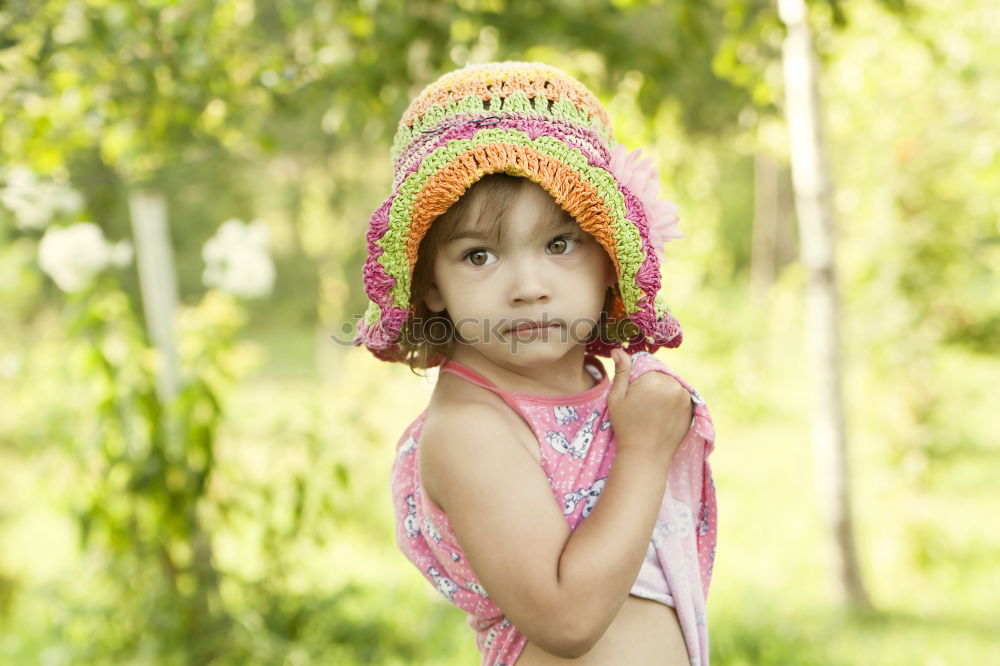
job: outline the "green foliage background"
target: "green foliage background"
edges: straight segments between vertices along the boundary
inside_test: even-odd
[[[667,195],[680,204],[685,239],[668,245],[667,299],[686,331],[684,347],[659,354],[698,388],[713,410],[719,437],[713,462],[720,503],[720,540],[709,606],[714,664],[986,664],[1000,654],[1000,532],[990,527],[999,499],[1000,449],[994,423],[1000,344],[1000,122],[1000,14],[991,2],[814,2],[811,17],[823,66],[822,97],[835,183],[851,472],[861,563],[878,610],[862,616],[837,607],[829,587],[809,449],[801,315],[803,271],[792,255],[778,262],[775,282],[763,293],[749,289],[755,153],[787,163],[787,139],[781,114],[780,26],[771,3],[755,0],[684,2],[558,0],[551,3],[245,0],[49,0],[0,3],[0,162],[66,179],[85,196],[79,219],[94,220],[113,240],[129,236],[127,195],[138,186],[166,193],[181,289],[185,390],[173,404],[159,404],[151,385],[156,360],[143,333],[135,268],[105,276],[87,293],[65,297],[40,271],[36,258],[39,231],[19,229],[8,210],[0,214],[0,664],[474,664],[478,657],[465,623],[395,550],[387,479],[397,437],[427,402],[431,383],[329,339],[344,338],[366,302],[359,283],[367,217],[388,191],[390,133],[410,96],[441,72],[472,60],[540,59],[570,70],[599,94],[614,118],[618,139],[655,155]],[[242,304],[201,286],[201,244],[230,216],[268,221],[279,277],[269,299]]]

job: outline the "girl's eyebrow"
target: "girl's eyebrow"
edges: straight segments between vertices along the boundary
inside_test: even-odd
[[[496,232],[489,233],[475,229],[467,229],[465,230],[459,231],[449,237],[447,242],[450,244],[465,239],[472,239],[485,241],[496,240],[498,236]]]
[[[484,222],[484,215],[481,210],[479,216],[473,225],[463,224],[462,227],[454,228],[446,236],[444,240],[444,245],[451,245],[465,239],[472,239],[480,241],[498,243],[502,240],[503,234],[503,226],[500,222],[500,218],[496,216],[492,216],[492,223],[488,221]]]
[[[543,228],[542,231],[554,231],[566,226],[579,226],[575,219],[568,213],[561,209],[559,211],[551,216],[548,221],[548,225]]]

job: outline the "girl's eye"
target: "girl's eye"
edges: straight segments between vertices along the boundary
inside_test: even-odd
[[[470,263],[471,265],[479,267],[489,265],[493,262],[488,261],[488,257],[492,255],[488,250],[477,248],[469,251],[462,257],[463,261]]]
[[[554,238],[548,246],[553,249],[553,254],[569,254],[579,243],[579,239],[569,235],[565,235]]]

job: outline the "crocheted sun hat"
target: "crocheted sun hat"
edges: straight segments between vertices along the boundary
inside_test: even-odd
[[[559,205],[605,248],[617,271],[618,281],[602,338],[588,343],[587,353],[609,356],[615,346],[630,353],[680,345],[682,331],[660,296],[660,249],[665,241],[678,237],[676,207],[656,197],[659,179],[650,161],[614,142],[607,112],[588,89],[562,70],[540,63],[505,62],[474,65],[447,74],[427,86],[411,103],[399,123],[392,150],[394,173],[392,193],[372,214],[367,235],[368,251],[362,277],[370,303],[362,320],[357,323],[354,345],[364,345],[381,360],[400,360],[399,343],[414,315],[410,292],[419,245],[433,221],[455,203],[470,186],[488,174],[500,172],[531,179],[548,191]]]

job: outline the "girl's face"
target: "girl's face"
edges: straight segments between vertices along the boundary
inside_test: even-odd
[[[426,306],[435,313],[446,309],[457,335],[456,343],[466,345],[499,365],[533,366],[557,361],[574,349],[582,349],[600,318],[608,287],[615,283],[616,276],[612,262],[601,245],[562,210],[542,187],[523,178],[515,199],[494,229],[477,230],[473,221],[479,219],[479,200],[473,198],[458,226],[456,237],[439,248],[433,267],[433,279],[425,297]]]

